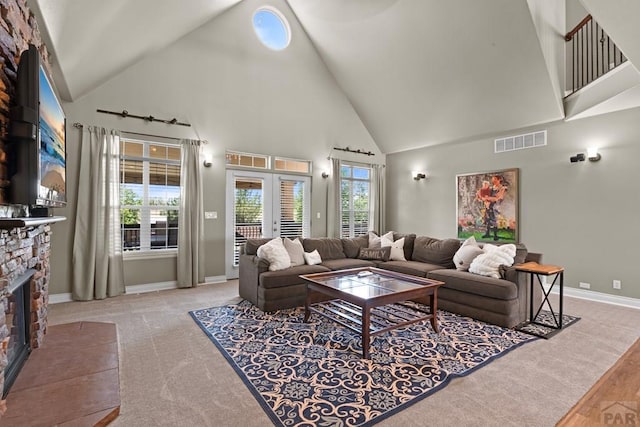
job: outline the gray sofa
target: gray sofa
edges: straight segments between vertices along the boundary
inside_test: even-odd
[[[513,327],[528,319],[529,293],[528,275],[516,271],[515,267],[504,268],[500,279],[482,276],[454,269],[453,256],[462,243],[455,239],[438,239],[412,234],[394,233],[394,240],[405,237],[404,254],[407,261],[372,261],[357,258],[361,248],[366,248],[369,242],[367,236],[348,239],[326,238],[313,238],[301,239],[305,252],[318,251],[322,259],[322,264],[296,266],[277,271],[269,271],[269,262],[257,256],[257,248],[271,239],[249,239],[241,252],[239,266],[239,295],[266,312],[286,308],[290,308],[303,305],[306,297],[306,285],[299,275],[353,268],[373,266],[393,271],[439,280],[446,283],[438,290],[438,305],[441,309],[505,327]],[[530,261],[541,262],[541,254],[529,253],[524,245],[518,244],[514,265]],[[541,294],[537,286],[534,290],[535,307],[540,300]]]

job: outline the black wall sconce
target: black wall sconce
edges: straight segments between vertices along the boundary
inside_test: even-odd
[[[574,156],[570,157],[570,162],[573,163],[580,162],[585,160],[585,156],[584,153],[579,153]]]
[[[601,155],[599,153],[597,148],[589,148],[587,151],[587,156],[583,153],[579,153],[574,156],[570,156],[570,162],[573,163],[585,161],[587,159],[592,162],[595,162],[600,160],[601,159]]]
[[[413,171],[412,174],[414,180],[418,181],[422,179],[426,179],[427,178],[427,174],[424,172],[419,172]]]

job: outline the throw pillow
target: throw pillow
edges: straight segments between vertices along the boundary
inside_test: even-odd
[[[378,248],[383,247],[382,242],[383,239],[393,242],[393,231],[388,232],[382,236],[378,236],[375,232],[370,231],[369,234],[369,248]],[[386,245],[389,246],[391,245]]]
[[[308,265],[313,265],[320,264],[322,261],[321,257],[318,251],[314,250],[313,252],[304,252],[303,256],[305,260]]]
[[[489,244],[485,244],[483,247],[484,253],[476,257],[471,263],[469,268],[469,272],[485,276],[497,278],[501,278],[500,271],[500,266],[509,266],[513,265],[516,252],[516,248],[514,244],[508,244],[497,246]]]
[[[304,253],[304,249],[301,241],[297,238],[293,240],[286,238],[283,241],[284,246],[288,253],[291,260],[291,266],[299,266],[305,264]]]
[[[473,259],[484,252],[477,243],[474,236],[472,236],[464,241],[462,245],[454,255],[453,260],[457,270],[463,271],[467,271]]]
[[[381,239],[381,247],[391,247],[390,255],[389,259],[399,261],[406,261],[404,253],[404,245],[405,239],[404,237],[394,242],[392,231],[390,238],[388,237],[389,233],[385,234]]]
[[[282,243],[282,239],[278,237],[271,240],[267,243],[259,247],[257,251],[257,256],[266,259],[269,263],[269,270],[272,271],[282,270],[291,267],[291,260],[287,251]]]
[[[367,260],[384,261],[388,261],[391,250],[391,247],[386,247],[377,249],[371,248],[360,248],[358,256],[359,259]]]

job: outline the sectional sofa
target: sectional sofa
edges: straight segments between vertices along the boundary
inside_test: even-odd
[[[241,251],[239,262],[239,292],[241,297],[251,302],[266,312],[303,305],[306,297],[306,285],[299,275],[352,268],[373,266],[402,273],[439,280],[446,283],[438,291],[438,308],[505,327],[513,327],[527,320],[530,294],[528,276],[515,270],[515,264],[532,261],[541,262],[541,254],[528,252],[524,245],[518,244],[514,265],[502,269],[501,278],[487,277],[456,269],[452,259],[462,243],[456,239],[439,239],[411,234],[393,233],[394,241],[404,237],[403,251],[406,261],[383,261],[360,259],[361,249],[369,246],[369,236],[346,239],[328,238],[311,238],[301,239],[305,252],[318,251],[322,260],[321,264],[294,266],[276,271],[269,271],[269,262],[257,255],[258,248],[272,239],[249,239]],[[537,285],[534,289],[535,307],[540,300],[541,294]]]

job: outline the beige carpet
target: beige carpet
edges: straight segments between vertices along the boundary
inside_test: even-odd
[[[212,284],[193,289],[175,290],[119,297],[101,301],[56,304],[49,307],[49,323],[56,324],[85,320],[114,322],[118,325],[121,371],[121,414],[111,425],[118,426],[267,426],[272,424],[257,402],[217,349],[188,315],[187,311],[239,301],[237,280],[220,284]],[[565,297],[565,313],[581,317],[580,321],[549,340],[539,340],[517,349],[466,377],[454,380],[442,390],[376,426],[553,426],[640,335],[640,310],[620,307]]]

